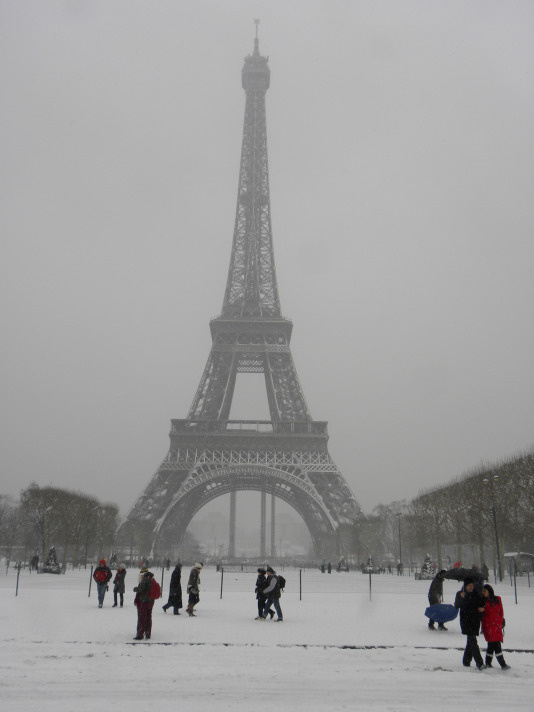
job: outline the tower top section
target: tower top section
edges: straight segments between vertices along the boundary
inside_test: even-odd
[[[227,319],[280,319],[281,315],[274,261],[271,228],[265,97],[270,81],[270,71],[267,65],[268,58],[260,55],[256,20],[256,35],[253,54],[245,58],[242,74],[242,85],[246,92],[245,111],[234,237],[229,271],[222,312],[222,316]]]
[[[270,70],[268,66],[268,58],[259,54],[259,43],[258,32],[259,20],[255,20],[256,28],[256,35],[254,41],[254,50],[252,54],[245,57],[242,73],[242,85],[245,91],[260,91],[265,93],[269,87],[270,83]]]

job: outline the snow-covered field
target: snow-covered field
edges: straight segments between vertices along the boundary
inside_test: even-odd
[[[288,583],[282,602],[285,622],[255,621],[254,573],[225,573],[222,600],[220,596],[221,574],[204,569],[198,616],[164,614],[159,601],[154,607],[152,641],[134,642],[136,618],[132,589],[138,575],[128,572],[124,608],[112,608],[111,589],[101,610],[97,606],[95,585],[88,598],[89,570],[69,571],[63,576],[21,572],[18,597],[15,593],[16,571],[0,572],[0,709],[4,712],[27,711],[54,712],[92,712],[96,709],[131,710],[250,710],[262,707],[271,710],[387,710],[392,712],[464,709],[534,711],[534,580],[530,589],[526,578],[518,579],[518,605],[508,580],[495,588],[502,597],[506,616],[505,657],[512,668],[504,673],[498,668],[481,672],[460,665],[465,638],[460,633],[458,619],[449,624],[449,632],[429,631],[424,613],[429,582],[394,576],[373,576],[371,601],[368,577],[358,573],[324,574],[314,571],[302,572],[303,590],[299,601],[299,571],[283,571]],[[445,602],[452,602],[458,585],[451,581],[444,582]],[[170,573],[165,572],[164,592],[166,597]]]

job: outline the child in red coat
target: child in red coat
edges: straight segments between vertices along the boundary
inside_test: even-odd
[[[484,611],[481,622],[482,626],[482,631],[487,642],[488,643],[485,662],[487,667],[492,667],[494,653],[500,665],[503,670],[509,669],[510,666],[506,664],[503,655],[501,644],[503,640],[504,616],[502,602],[500,597],[495,595],[492,585],[486,584],[483,590],[483,595],[485,602]]]

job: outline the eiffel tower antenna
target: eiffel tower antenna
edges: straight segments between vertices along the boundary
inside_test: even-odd
[[[122,529],[128,532],[140,524],[149,534],[153,555],[163,555],[180,542],[194,514],[213,499],[227,493],[231,494],[230,555],[235,555],[236,491],[252,490],[261,492],[261,510],[260,555],[265,556],[266,494],[272,495],[271,519],[271,557],[274,553],[274,498],[283,499],[301,515],[309,530],[317,555],[333,556],[337,553],[348,553],[347,544],[352,525],[364,516],[361,507],[329,454],[327,422],[312,420],[289,348],[293,323],[282,315],[276,277],[271,224],[265,98],[271,82],[267,58],[259,54],[258,26],[260,21],[255,19],[256,31],[253,54],[245,57],[241,78],[246,100],[232,250],[221,314],[210,321],[212,344],[209,356],[186,419],[171,421],[170,449],[151,481],[133,506]],[[229,420],[237,373],[263,373],[270,415],[269,421]]]

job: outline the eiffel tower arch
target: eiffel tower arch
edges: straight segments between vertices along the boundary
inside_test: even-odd
[[[170,449],[145,490],[134,504],[122,528],[124,533],[130,525],[142,526],[149,531],[153,553],[162,552],[168,542],[180,542],[193,516],[214,498],[241,490],[261,491],[263,509],[266,493],[284,500],[301,515],[309,530],[317,555],[334,555],[349,527],[364,516],[361,507],[329,454],[327,422],[313,420],[307,406],[290,350],[292,322],[282,315],[276,277],[271,226],[265,100],[270,81],[268,58],[260,55],[257,30],[253,53],[245,58],[241,81],[246,97],[237,203],[231,258],[221,315],[209,321],[213,345],[186,420],[171,420]],[[264,373],[270,420],[229,420],[237,373]],[[266,515],[262,510],[262,527]]]

